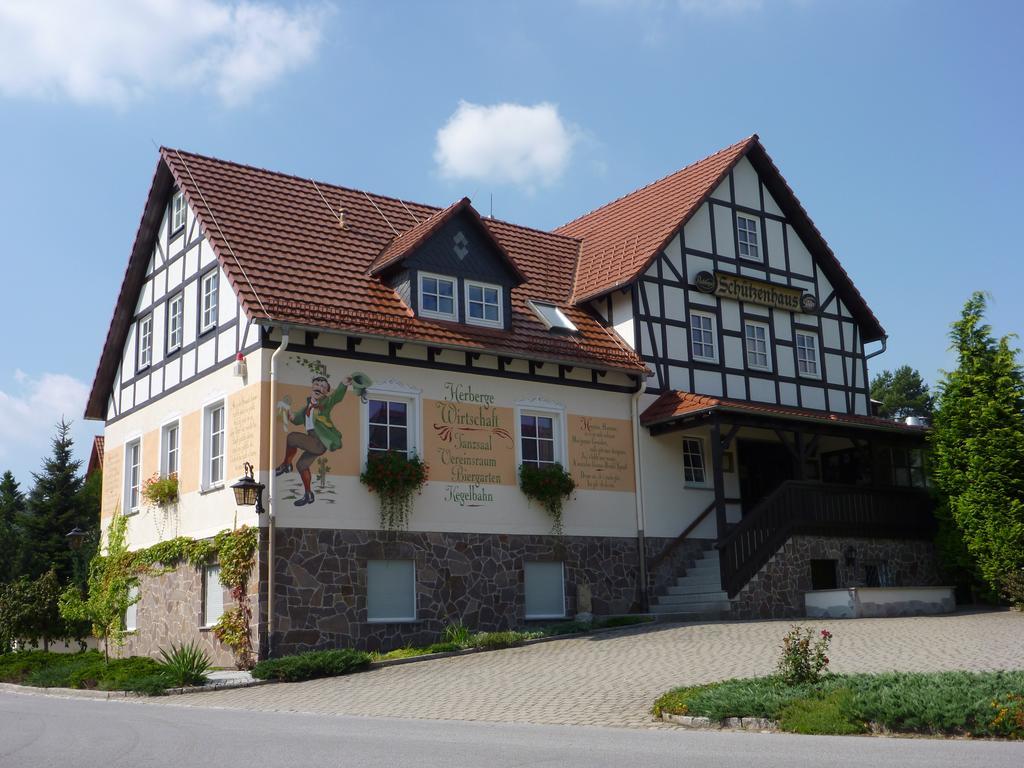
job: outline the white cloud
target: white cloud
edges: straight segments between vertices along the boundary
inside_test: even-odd
[[[25,487],[31,481],[30,472],[39,470],[44,457],[48,455],[55,425],[63,418],[72,422],[78,458],[87,458],[91,447],[91,436],[98,431],[98,427],[83,421],[82,416],[88,394],[88,386],[83,382],[67,374],[45,373],[36,378],[17,369],[12,376],[16,385],[11,392],[0,389],[0,473],[10,468]]]
[[[580,132],[561,118],[556,105],[544,102],[531,106],[509,103],[486,106],[462,101],[447,122],[437,133],[437,143],[434,156],[442,176],[454,179],[468,179],[500,184],[508,183],[531,187],[535,184],[551,184],[560,179],[568,164]]]
[[[249,0],[4,0],[0,5],[0,94],[34,98],[68,98],[79,103],[123,105],[158,92],[194,88],[214,91],[228,106],[247,102],[257,91],[311,61],[320,43],[324,19],[331,9],[325,5],[286,6]]]

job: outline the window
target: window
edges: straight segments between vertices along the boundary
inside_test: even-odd
[[[414,560],[368,560],[367,565],[367,617],[369,622],[401,622],[414,621],[416,617],[416,581]]]
[[[201,283],[201,324],[200,331],[204,332],[212,328],[217,324],[218,316],[218,271],[215,269],[203,277]]]
[[[224,613],[224,587],[220,579],[220,564],[207,565],[204,570],[203,595],[203,627],[213,627]]]
[[[186,218],[186,205],[182,191],[176,191],[172,198],[172,224],[171,228],[172,234],[177,232],[184,227]]]
[[[526,561],[524,567],[525,619],[539,619],[562,618],[566,615],[564,575],[563,562],[535,562]]]
[[[369,453],[392,451],[408,454],[411,448],[409,430],[410,402],[403,400],[398,400],[371,398],[368,403],[368,440],[367,447]]]
[[[498,286],[467,281],[465,286],[466,294],[466,321],[473,324],[501,327],[503,323],[502,318],[502,289]]]
[[[798,373],[802,375],[815,377],[819,376],[819,370],[817,344],[817,339],[816,335],[807,333],[795,332],[798,369]]]
[[[167,348],[168,352],[176,350],[181,347],[183,339],[183,317],[184,303],[182,294],[180,292],[170,299],[167,305]]]
[[[920,449],[891,448],[889,452],[890,456],[891,480],[892,485],[902,487],[922,488],[926,487],[926,480],[923,453]]]
[[[554,464],[559,460],[556,448],[556,416],[552,414],[524,412],[520,414],[520,430],[522,457],[522,463],[538,468]]]
[[[746,358],[748,367],[755,369],[770,370],[771,366],[769,351],[769,334],[767,325],[755,322],[747,322],[744,327]]]
[[[760,260],[757,224],[755,219],[739,215],[737,218],[737,238],[739,253],[741,257],[754,260]]]
[[[457,320],[456,293],[456,283],[454,279],[426,273],[420,273],[419,278],[419,306],[420,314],[427,317],[452,320]]]
[[[683,438],[683,458],[684,484],[691,486],[706,486],[707,482],[703,446],[703,441],[696,438]]]
[[[152,362],[153,340],[153,320],[152,315],[147,315],[140,320],[138,326],[138,369],[140,370],[149,366]]]
[[[140,596],[139,585],[132,585],[129,589],[128,596],[130,603],[126,609],[123,622],[125,631],[130,632],[137,630],[137,607]]]
[[[204,463],[203,482],[204,488],[211,488],[224,482],[225,418],[224,402],[222,401],[206,408],[204,412]]]
[[[127,444],[125,450],[125,495],[124,508],[128,514],[137,512],[140,506],[141,486],[141,440],[137,439]]]
[[[177,421],[163,426],[161,437],[161,460],[160,471],[162,476],[176,475],[179,470],[179,425]]]
[[[579,330],[564,313],[561,309],[553,305],[528,300],[528,303],[538,317],[544,324],[548,330],[570,333],[574,333]]]
[[[715,361],[716,357],[714,319],[712,315],[696,312],[690,312],[690,321],[691,345],[693,359]]]

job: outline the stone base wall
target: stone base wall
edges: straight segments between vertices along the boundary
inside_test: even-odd
[[[283,528],[276,532],[275,628],[270,651],[275,656],[315,649],[349,646],[377,650],[437,641],[445,626],[460,622],[477,631],[495,631],[525,626],[523,562],[527,560],[560,560],[564,562],[567,616],[577,613],[577,588],[584,584],[591,590],[591,610],[599,616],[640,610],[639,573],[636,538],[625,538],[421,532],[388,533],[377,531]],[[412,623],[367,623],[366,562],[377,559],[414,559],[417,577],[417,620]],[[668,540],[648,540],[648,547],[660,552]]]
[[[936,586],[941,583],[935,546],[929,541],[809,536],[794,536],[789,539],[772,558],[741,591],[734,602],[731,615],[741,619],[803,617],[805,612],[804,593],[811,590],[811,559],[837,560],[837,589],[867,586],[865,565],[884,563],[892,580],[892,586]],[[855,561],[852,566],[846,565],[846,550],[851,547],[855,551]]]
[[[233,668],[235,663],[231,649],[219,641],[208,628],[203,628],[203,570],[180,562],[173,570],[140,578],[140,601],[136,604],[137,618],[137,629],[128,635],[123,646],[111,646],[111,654],[121,657],[137,655],[158,658],[161,649],[170,649],[172,644],[179,645],[194,642],[208,654],[214,667]],[[258,614],[259,565],[250,576],[248,601],[254,608],[252,623],[254,649],[258,652],[257,636]],[[224,595],[225,610],[236,604],[226,589]]]

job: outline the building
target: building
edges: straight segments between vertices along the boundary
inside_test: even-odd
[[[346,645],[377,648],[431,640],[453,621],[486,631],[561,618],[589,609],[598,615],[642,611],[745,617],[801,614],[803,592],[812,587],[937,583],[920,449],[924,430],[870,416],[866,345],[884,343],[884,330],[754,135],[549,233],[480,216],[467,198],[441,209],[163,148],[87,405],[86,417],[105,420],[104,522],[119,511],[129,516],[130,546],[140,548],[179,534],[201,539],[237,525],[262,526],[259,562],[250,596],[262,655]],[[199,638],[222,662],[229,656],[207,632],[227,600],[212,563],[200,569],[185,565],[142,584],[127,651],[149,653],[174,641]],[[380,531],[377,499],[358,480],[368,454],[384,450],[417,453],[429,463],[429,480],[414,505],[407,531]],[[564,535],[552,535],[552,519],[518,487],[518,467],[562,462],[578,487],[564,509]],[[229,487],[249,461],[269,491],[267,515],[236,505]],[[177,474],[181,501],[166,508],[146,508],[139,489],[152,474]]]

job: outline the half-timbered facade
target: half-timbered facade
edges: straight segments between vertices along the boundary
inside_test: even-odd
[[[450,622],[491,630],[585,613],[793,614],[803,609],[792,584],[934,582],[918,455],[921,433],[869,414],[866,345],[882,341],[885,333],[757,140],[754,136],[549,233],[479,216],[467,198],[441,209],[163,148],[85,415],[106,420],[103,516],[128,515],[130,546],[143,547],[179,534],[202,538],[239,524],[261,526],[260,560],[249,596],[258,623],[253,640],[262,655],[349,644],[375,648],[434,638]],[[223,662],[228,654],[209,633],[230,598],[213,562],[146,579],[130,616],[129,651],[150,653],[172,641],[199,639]],[[359,479],[369,457],[384,450],[425,458],[430,474],[404,531],[381,531],[378,500]],[[564,533],[554,536],[550,517],[518,488],[520,467],[559,463],[577,484],[564,509]],[[248,462],[269,491],[265,516],[235,505],[229,486]],[[142,497],[146,477],[176,475],[180,501],[154,509]],[[828,503],[840,511],[826,521],[818,512]]]

